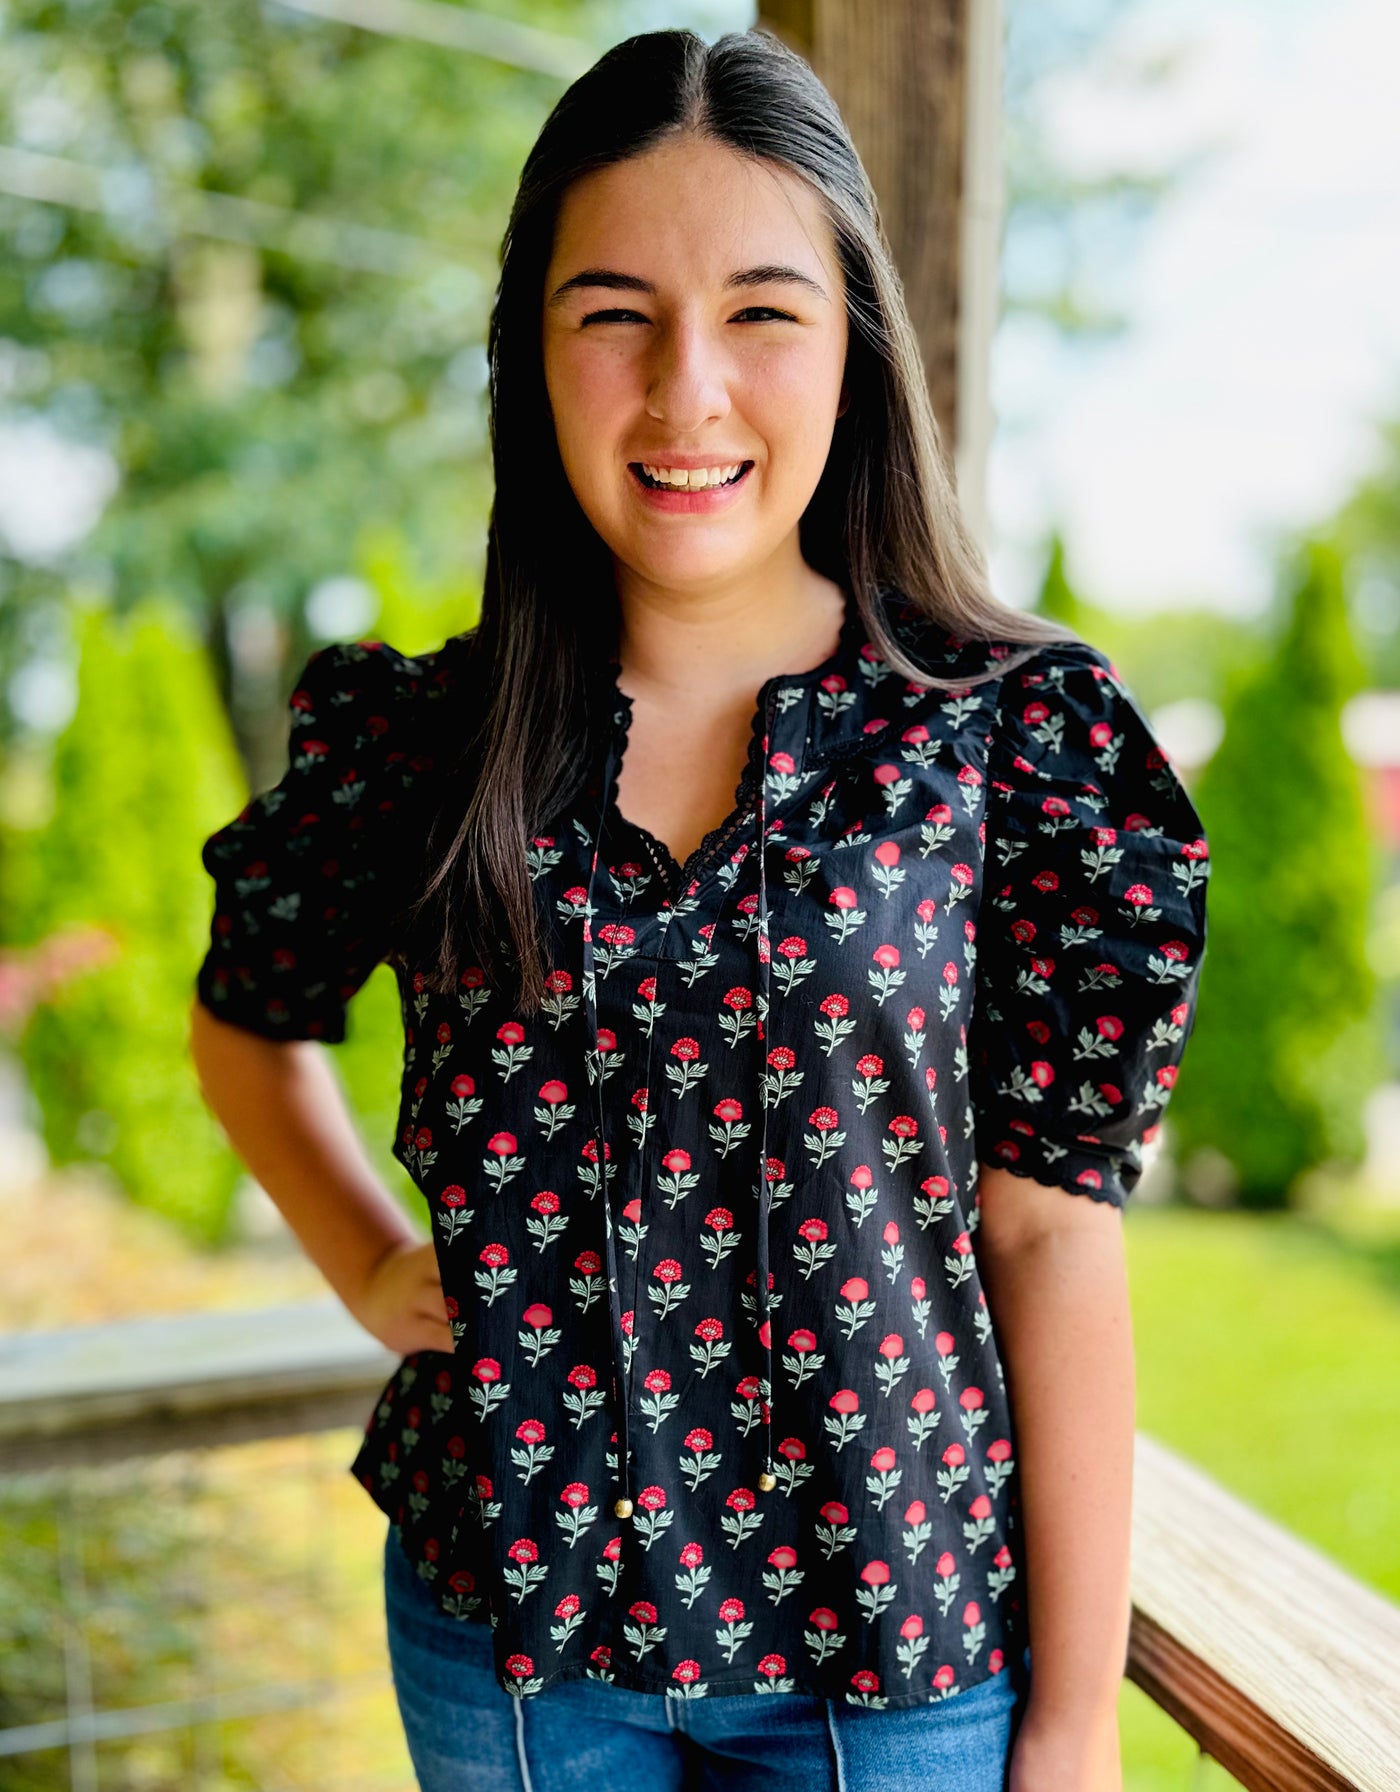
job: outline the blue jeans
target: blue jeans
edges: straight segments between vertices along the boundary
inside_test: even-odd
[[[384,1563],[387,1638],[394,1685],[412,1763],[422,1792],[574,1792],[579,1785],[607,1792],[642,1786],[649,1792],[706,1792],[720,1787],[758,1792],[1004,1792],[1011,1744],[1025,1700],[1005,1670],[952,1699],[899,1710],[870,1709],[804,1694],[709,1696],[692,1701],[641,1693],[595,1679],[564,1680],[525,1700],[506,1693],[495,1679],[489,1623],[457,1620],[443,1612],[410,1563],[391,1523],[386,1536]]]

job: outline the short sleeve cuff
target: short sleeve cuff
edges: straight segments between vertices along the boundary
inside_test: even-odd
[[[1143,1174],[1143,1152],[1136,1141],[1118,1148],[1100,1142],[1053,1139],[1038,1134],[1026,1119],[979,1120],[977,1131],[977,1155],[979,1162],[1049,1186],[1123,1208]]]

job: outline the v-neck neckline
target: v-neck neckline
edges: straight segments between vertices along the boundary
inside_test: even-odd
[[[760,685],[751,717],[748,750],[729,813],[713,828],[709,829],[683,863],[654,831],[626,816],[617,802],[617,787],[634,715],[633,698],[620,688],[621,662],[612,656],[604,664],[605,679],[615,700],[612,742],[616,756],[614,773],[604,799],[607,817],[643,842],[673,900],[683,897],[713,864],[721,849],[739,833],[755,809],[761,779],[764,774],[764,740],[771,733],[773,700],[780,686],[812,687],[844,667],[851,653],[866,634],[860,608],[851,592],[843,589],[845,607],[836,647],[818,666],[802,672],[774,673]]]

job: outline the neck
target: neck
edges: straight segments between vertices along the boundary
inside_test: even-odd
[[[797,673],[820,664],[835,650],[847,611],[847,596],[840,585],[816,572],[794,553],[791,561],[769,562],[738,580],[670,587],[639,578],[630,569],[616,568],[621,622],[616,659],[620,667],[619,687],[627,694],[683,701],[689,706],[756,689],[774,675]]]

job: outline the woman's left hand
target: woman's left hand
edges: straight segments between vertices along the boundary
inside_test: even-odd
[[[1068,1716],[1037,1712],[1032,1700],[1019,1726],[1010,1758],[1007,1792],[1122,1792],[1121,1751],[1116,1707],[1098,1716]]]

